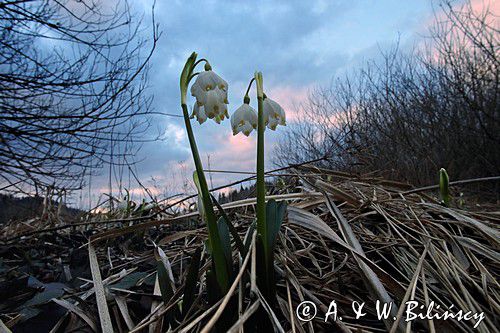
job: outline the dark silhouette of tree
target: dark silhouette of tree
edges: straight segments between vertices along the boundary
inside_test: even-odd
[[[324,166],[361,173],[379,171],[392,178],[409,181],[416,184],[428,184],[436,181],[438,171],[442,166],[456,179],[492,176],[498,176],[500,172],[499,34],[496,16],[487,8],[480,12],[474,10],[469,2],[459,8],[448,1],[443,1],[425,48],[403,51],[397,47],[385,54],[383,61],[370,63],[361,70],[346,78],[335,81],[332,86],[314,92],[302,109],[302,119],[288,131],[278,148],[278,164],[296,163],[327,155],[330,159]]]
[[[144,38],[142,19],[136,19],[126,1],[60,1],[56,0],[28,1],[0,1],[0,188],[23,190],[28,186],[37,188],[49,186],[68,190],[81,188],[85,176],[107,163],[123,162],[128,155],[133,155],[132,144],[145,138],[144,134],[149,125],[150,106],[151,98],[145,94],[148,62],[154,50],[159,35],[153,18],[152,39]]]

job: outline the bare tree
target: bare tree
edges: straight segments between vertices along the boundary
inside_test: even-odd
[[[499,54],[499,32],[495,15],[487,8],[480,12],[474,11],[469,2],[460,8],[445,0],[441,5],[442,10],[438,12],[428,45],[422,49],[403,51],[396,47],[384,54],[383,61],[370,63],[354,75],[335,81],[330,87],[314,92],[302,110],[303,119],[291,129],[279,146],[279,164],[294,163],[325,155],[330,157],[329,166],[355,172],[381,171],[390,177],[420,184],[434,182],[438,168],[445,167],[455,178],[500,175]]]
[[[144,140],[144,134],[149,125],[148,119],[151,99],[145,93],[147,78],[147,64],[154,50],[159,35],[153,17],[152,38],[144,38],[142,19],[135,19],[126,1],[61,1],[57,0],[23,1],[12,0],[0,2],[0,176],[3,182],[22,191],[27,186],[64,188],[68,190],[81,188],[85,176],[107,163],[123,160],[115,155],[134,155],[129,143]]]

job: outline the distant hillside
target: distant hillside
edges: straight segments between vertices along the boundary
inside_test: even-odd
[[[0,224],[12,221],[23,221],[41,215],[43,211],[43,198],[38,196],[36,197],[15,197],[11,195],[0,194]],[[83,213],[81,210],[64,206],[61,212],[62,218],[69,219],[74,218]],[[53,202],[54,207],[57,207],[57,203]]]

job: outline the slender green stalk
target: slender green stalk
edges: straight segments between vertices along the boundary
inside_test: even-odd
[[[265,124],[263,110],[263,82],[261,73],[256,73],[256,77],[258,101],[258,105],[257,150],[257,208],[257,233],[262,237],[263,244],[267,244],[266,210],[265,197],[266,194],[264,172],[264,138]],[[267,262],[268,256],[267,246],[263,245],[266,262]]]
[[[248,96],[252,83],[255,81],[255,77],[253,78],[252,78],[248,85],[245,95],[246,96]]]
[[[181,104],[186,128],[193,157],[200,186],[203,204],[206,216],[206,220],[208,229],[215,269],[216,278],[223,294],[227,292],[229,288],[229,276],[226,261],[222,247],[220,246],[221,242],[220,236],[218,230],[216,216],[214,212],[208,187],[204,173],[202,164],[197,147],[189,116],[187,105],[185,103]]]

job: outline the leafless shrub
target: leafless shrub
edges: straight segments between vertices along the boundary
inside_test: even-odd
[[[150,98],[144,94],[146,83],[147,63],[155,47],[158,35],[154,22],[151,42],[143,38],[142,23],[132,16],[127,1],[44,1],[9,1],[0,3],[0,169],[1,185],[22,190],[28,185],[45,188],[49,186],[68,189],[81,188],[85,175],[107,163],[123,161],[125,156],[134,154],[131,144],[144,138],[144,133],[148,126],[147,116],[150,112]]]
[[[330,157],[329,166],[359,172],[383,171],[389,177],[410,181],[417,184],[434,182],[440,167],[445,167],[454,179],[496,175],[500,173],[500,145],[499,88],[498,26],[495,15],[486,8],[481,12],[474,11],[469,3],[460,8],[455,7],[449,2],[443,2],[433,27],[430,41],[423,50],[416,48],[410,52],[404,52],[396,47],[385,54],[383,62],[372,62],[348,78],[336,80],[330,87],[313,92],[302,110],[302,119],[291,128],[278,147],[278,164],[294,163],[325,155]]]

